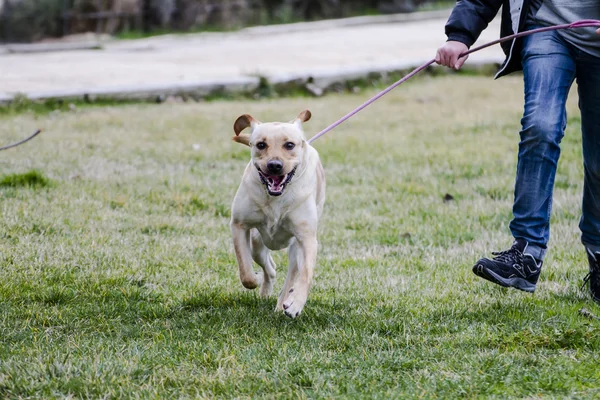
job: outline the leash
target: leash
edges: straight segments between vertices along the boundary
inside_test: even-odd
[[[38,129],[37,131],[30,136],[18,142],[8,145],[0,147],[0,151],[9,149],[15,147],[16,147],[32,139],[42,132],[42,131]]]
[[[420,66],[402,78],[361,105],[309,139],[308,142],[311,143],[344,122],[394,89],[434,63],[436,59],[431,60]],[[600,20],[587,19],[574,22],[575,23],[551,26],[518,33],[498,39],[480,46],[474,48],[458,56],[460,58],[488,47],[510,40],[537,33],[555,30],[589,27],[596,27],[600,28]]]

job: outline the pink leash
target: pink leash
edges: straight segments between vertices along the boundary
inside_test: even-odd
[[[347,120],[391,91],[412,77],[428,67],[435,62],[434,58],[414,70],[404,77],[373,97],[323,130],[308,140],[311,143]],[[511,35],[499,39],[472,49],[460,55],[462,57],[480,50],[502,42],[536,33],[556,30],[589,27],[600,27],[600,20],[588,20],[581,20],[573,23],[540,28]]]

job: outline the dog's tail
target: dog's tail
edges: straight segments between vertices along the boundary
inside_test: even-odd
[[[43,131],[39,129],[37,131],[30,136],[18,142],[0,147],[0,151],[9,149],[15,147],[19,146],[19,145],[23,144],[32,139],[38,135]]]

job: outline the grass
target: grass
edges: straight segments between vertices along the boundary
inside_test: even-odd
[[[12,117],[27,113],[40,115],[51,116],[62,113],[74,111],[78,109],[101,108],[109,106],[113,106],[134,105],[152,103],[157,103],[159,101],[126,99],[96,99],[92,101],[81,100],[65,101],[61,99],[30,100],[26,96],[18,95],[15,99],[7,103],[0,104],[0,118]]]
[[[320,253],[313,290],[303,314],[295,321],[273,312],[276,299],[263,300],[240,285],[228,229],[229,207],[249,156],[247,148],[231,142],[232,122],[244,112],[265,121],[290,119],[308,107],[314,116],[305,126],[310,136],[375,93],[333,95],[317,99],[291,98],[275,100],[119,106],[50,113],[27,112],[2,116],[0,135],[7,144],[40,127],[45,134],[18,148],[1,153],[0,201],[0,397],[5,398],[501,398],[598,398],[600,333],[599,322],[580,316],[579,309],[600,312],[579,287],[588,267],[577,230],[583,179],[576,93],[569,100],[570,117],[557,176],[550,251],[535,295],[498,288],[473,276],[469,268],[481,256],[510,245],[509,225],[523,87],[518,76],[495,81],[475,76],[424,77],[409,82],[316,142],[328,176],[328,197],[320,234]],[[286,272],[284,253],[275,253],[279,268],[277,292]]]
[[[30,187],[44,187],[50,185],[50,180],[45,177],[40,171],[36,170],[32,170],[22,174],[10,174],[5,176],[0,179],[0,188],[7,188]]]

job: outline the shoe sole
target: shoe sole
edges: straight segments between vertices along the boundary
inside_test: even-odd
[[[524,279],[516,277],[514,278],[504,278],[491,271],[481,264],[478,264],[473,267],[473,272],[478,276],[489,281],[499,285],[503,287],[509,287],[513,288],[530,293],[532,293],[535,291],[536,285],[532,284]]]

